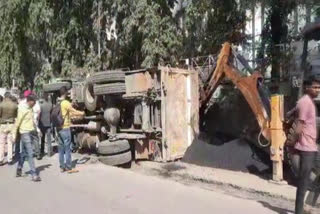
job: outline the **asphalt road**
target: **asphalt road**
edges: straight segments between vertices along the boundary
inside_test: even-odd
[[[87,213],[102,214],[141,214],[147,213],[158,214],[162,214],[166,213],[171,214],[211,214],[216,213],[220,214],[227,213],[241,214],[260,213],[258,214],[279,213],[269,208],[271,207],[267,204],[261,203],[255,201],[237,198],[219,193],[191,186],[187,186],[173,181],[165,180],[155,177],[143,175],[128,170],[105,166],[99,163],[95,164],[90,164],[78,165],[79,173],[75,174],[63,174],[59,172],[57,155],[50,159],[45,159],[36,163],[41,172],[42,183],[33,183],[28,175],[21,178],[15,178],[15,166],[6,166],[0,167],[0,207],[1,213],[18,214],[24,213],[25,214],[89,214]],[[26,163],[25,170],[26,172],[29,168]]]

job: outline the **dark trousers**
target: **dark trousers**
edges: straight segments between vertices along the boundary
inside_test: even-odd
[[[50,158],[52,155],[52,148],[51,131],[51,127],[41,127],[40,129],[42,134],[41,141],[41,155],[44,155],[45,143],[46,141],[47,147],[47,154]]]
[[[295,208],[295,214],[303,214],[304,202],[305,195],[310,183],[310,174],[313,167],[315,158],[317,153],[315,152],[307,152],[299,151],[300,160],[300,164],[298,178]]]
[[[34,153],[37,158],[40,158],[40,140],[39,135],[37,131],[34,131],[30,132],[32,138],[33,144]]]
[[[306,200],[306,204],[308,204],[312,206],[316,206],[318,198],[319,198],[320,194],[320,147],[318,147],[318,152],[315,159],[315,163],[312,172],[313,170],[311,177],[315,178],[311,186],[311,189],[309,194],[308,195]]]
[[[21,148],[20,141],[20,136],[19,134],[15,142],[15,151],[14,149],[15,153],[14,158],[16,161],[19,161],[20,157],[20,153],[21,149],[19,148]]]

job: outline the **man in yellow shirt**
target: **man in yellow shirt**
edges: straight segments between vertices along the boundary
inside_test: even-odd
[[[33,157],[33,143],[34,143],[32,135],[36,132],[36,128],[34,122],[33,107],[36,103],[36,99],[35,95],[29,95],[26,100],[28,102],[18,107],[18,114],[17,119],[15,123],[15,127],[12,134],[15,142],[15,139],[18,133],[20,134],[21,146],[20,157],[17,168],[16,177],[22,177],[22,170],[25,159],[27,159],[29,164],[32,177],[32,181],[37,182],[41,180],[37,173]]]
[[[61,110],[62,118],[64,119],[64,123],[62,127],[58,129],[59,147],[58,145],[59,155],[59,159],[61,172],[72,172],[72,167],[71,148],[71,128],[70,130],[71,122],[71,117],[74,116],[84,116],[84,112],[74,109],[69,101],[66,99],[67,97],[68,92],[66,87],[62,87],[60,90],[61,106]]]

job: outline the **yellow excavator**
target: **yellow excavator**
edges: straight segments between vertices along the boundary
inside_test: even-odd
[[[283,181],[283,163],[285,155],[291,158],[290,154],[284,154],[289,151],[284,147],[288,137],[291,124],[286,121],[284,117],[284,102],[283,95],[272,95],[270,99],[262,95],[261,90],[264,78],[258,70],[249,76],[244,76],[233,66],[231,62],[234,56],[232,48],[230,43],[225,43],[222,48],[215,68],[205,86],[200,89],[200,112],[204,112],[209,101],[219,85],[224,78],[229,79],[243,95],[250,107],[255,117],[260,128],[260,133],[257,140],[261,144],[263,138],[268,143],[263,145],[269,148],[270,159],[273,161],[273,175],[272,177],[274,181]]]

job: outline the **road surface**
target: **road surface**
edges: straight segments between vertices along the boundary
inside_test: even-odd
[[[129,170],[105,166],[99,163],[95,164],[86,164],[76,166],[81,171],[76,174],[63,174],[59,172],[57,156],[36,162],[42,179],[41,183],[33,183],[28,175],[21,178],[15,178],[15,166],[6,166],[0,167],[0,207],[1,213],[22,214],[86,214],[90,213],[99,214],[162,214],[166,213],[171,214],[211,214],[215,213],[222,214],[228,214],[257,213],[262,214],[279,213],[279,210],[267,203],[237,198],[212,191],[207,190],[192,186],[188,186],[169,180],[165,180],[155,177],[138,174]],[[29,169],[27,162],[25,166],[25,172]]]

